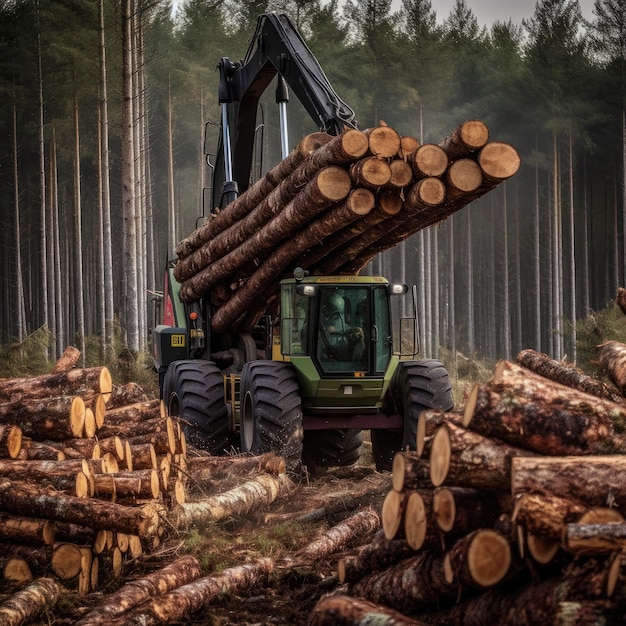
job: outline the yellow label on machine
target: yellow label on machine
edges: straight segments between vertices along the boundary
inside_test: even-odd
[[[172,335],[171,336],[171,347],[184,347],[185,345],[185,335],[183,334],[174,334]]]

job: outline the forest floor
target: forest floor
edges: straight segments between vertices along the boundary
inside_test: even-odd
[[[217,523],[211,523],[184,534],[172,533],[157,549],[134,560],[127,560],[122,582],[129,582],[164,566],[184,554],[196,554],[206,575],[263,557],[270,557],[276,564],[267,584],[239,594],[212,601],[206,610],[185,619],[184,624],[219,626],[306,625],[313,606],[326,593],[337,592],[342,588],[336,575],[339,557],[369,540],[371,536],[358,538],[355,544],[345,546],[345,551],[312,561],[299,561],[286,567],[280,566],[326,530],[366,507],[371,507],[379,514],[385,496],[391,487],[391,472],[377,472],[371,460],[371,445],[366,441],[361,460],[353,467],[318,470],[317,475],[295,478],[293,490],[265,509]],[[70,625],[100,602],[103,595],[116,589],[114,585],[82,597],[69,595],[54,611],[54,617],[41,624]],[[223,481],[218,490],[228,490],[249,477],[234,476]],[[59,610],[64,603],[66,610]]]

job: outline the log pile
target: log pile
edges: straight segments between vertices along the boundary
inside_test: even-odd
[[[471,624],[499,623],[528,625],[537,623],[582,624],[618,623],[626,606],[626,596],[621,581],[626,543],[626,491],[623,478],[626,465],[626,399],[621,395],[622,351],[626,346],[612,342],[599,347],[603,369],[612,382],[601,382],[535,351],[525,350],[518,355],[517,362],[498,362],[491,380],[474,386],[462,414],[427,410],[419,416],[416,451],[398,452],[393,463],[392,487],[381,508],[382,532],[371,543],[339,559],[337,571],[342,586],[336,596],[322,598],[311,614],[312,623],[350,623],[350,615],[377,614],[386,623]]]
[[[291,154],[230,204],[178,244],[174,275],[181,284],[180,299],[191,302],[210,292],[214,310],[211,321],[213,332],[220,333],[230,329],[251,330],[278,292],[278,282],[297,266],[316,274],[358,274],[375,255],[396,245],[411,235],[448,217],[516,173],[520,165],[519,154],[510,144],[490,140],[487,126],[479,120],[470,120],[463,123],[439,144],[420,144],[414,138],[401,136],[392,128],[384,124],[365,130],[348,129],[336,137],[318,133],[305,137]],[[258,292],[267,294],[261,303],[257,296]]]
[[[70,590],[84,597],[95,590],[121,580],[127,564],[156,551],[170,532],[177,532],[192,523],[203,524],[267,506],[294,486],[285,476],[285,460],[270,454],[254,457],[204,457],[200,451],[188,450],[180,422],[165,415],[161,401],[149,399],[137,385],[114,386],[107,368],[75,368],[75,354],[67,351],[51,373],[22,379],[1,379],[0,386],[0,560],[4,579],[14,585],[31,584],[0,605],[0,614],[10,622],[27,615],[24,602],[33,610],[54,604],[61,590]],[[166,570],[124,592],[122,600],[112,599],[118,613],[126,603],[137,605],[149,589],[175,588],[200,578],[199,565],[195,559],[172,563]],[[88,623],[102,623],[116,616],[112,609],[101,608]],[[219,494],[227,476],[237,476],[238,487]],[[93,407],[93,426],[87,429],[85,415]]]

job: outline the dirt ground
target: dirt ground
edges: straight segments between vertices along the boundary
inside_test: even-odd
[[[319,470],[313,475],[294,477],[294,488],[290,493],[263,510],[250,513],[244,517],[232,518],[181,534],[171,533],[158,548],[134,561],[127,560],[124,573],[125,582],[141,577],[184,554],[191,553],[197,556],[206,574],[252,561],[260,557],[272,557],[275,567],[267,585],[238,595],[213,601],[207,609],[186,619],[182,624],[219,626],[306,625],[312,608],[321,596],[342,589],[336,575],[338,559],[372,537],[361,537],[352,545],[346,545],[343,551],[313,562],[298,561],[295,565],[284,566],[285,559],[293,559],[296,552],[320,536],[324,531],[366,507],[371,507],[379,514],[385,496],[391,487],[391,472],[377,472],[370,462],[367,442],[359,464],[350,467]],[[67,597],[42,624],[69,625],[86,613],[102,599],[102,594],[115,590],[116,584],[82,598]],[[232,488],[249,477],[234,476],[221,482],[216,491]]]

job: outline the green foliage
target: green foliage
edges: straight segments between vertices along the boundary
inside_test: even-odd
[[[48,372],[54,364],[48,358],[48,353],[52,337],[47,327],[41,327],[20,343],[15,343],[5,346],[0,346],[0,377],[23,377],[39,375]]]
[[[626,316],[614,302],[604,309],[593,313],[586,318],[578,321],[577,326],[577,366],[583,371],[590,375],[599,375],[600,371],[596,362],[598,350],[598,346],[607,341],[615,341],[626,343]]]

